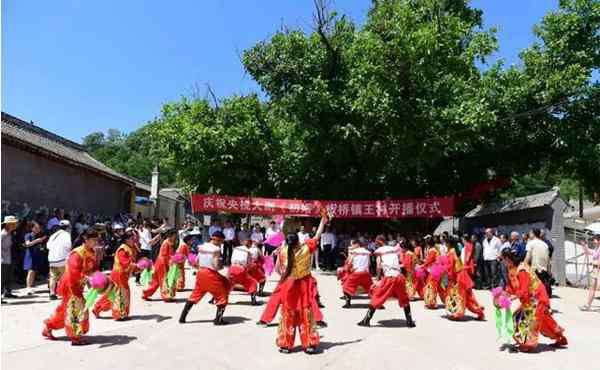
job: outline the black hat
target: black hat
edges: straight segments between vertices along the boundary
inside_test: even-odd
[[[215,231],[211,236],[211,238],[216,238],[225,239],[225,237],[222,231]]]

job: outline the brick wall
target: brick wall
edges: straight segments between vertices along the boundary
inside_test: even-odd
[[[14,212],[15,208],[22,207],[25,202],[33,211],[44,207],[51,209],[55,207],[64,208],[68,213],[73,211],[110,216],[122,212],[128,212],[130,207],[130,185],[110,179],[80,167],[29,152],[3,141],[1,148],[1,173],[2,179],[1,190],[3,209],[7,208]]]

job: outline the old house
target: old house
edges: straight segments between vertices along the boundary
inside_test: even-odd
[[[22,216],[41,210],[47,211],[53,208],[63,208],[70,213],[83,213],[101,216],[112,216],[118,213],[131,212],[135,199],[135,181],[115,171],[93,158],[81,145],[3,112],[1,118],[1,176],[2,214],[12,213]]]

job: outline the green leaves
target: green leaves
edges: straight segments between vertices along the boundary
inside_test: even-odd
[[[161,116],[138,132],[123,138],[91,135],[85,144],[104,157],[122,158],[116,162],[135,163],[158,159],[177,175],[177,181],[194,191],[288,197],[345,199],[442,195],[463,192],[492,175],[519,179],[544,169],[544,187],[559,182],[562,175],[580,180],[589,191],[599,189],[600,135],[598,85],[591,82],[592,71],[598,71],[600,58],[600,3],[592,0],[563,0],[559,10],[547,14],[535,30],[539,40],[521,53],[522,64],[506,68],[502,61],[487,66],[486,59],[499,47],[494,29],[482,29],[482,11],[467,6],[464,0],[374,0],[364,25],[360,28],[347,19],[318,6],[314,32],[308,33],[298,30],[283,30],[242,53],[243,66],[267,96],[263,102],[254,95],[229,97],[212,104],[204,99],[186,99],[164,105]],[[536,187],[524,185],[518,192]],[[134,150],[122,149],[124,142]]]

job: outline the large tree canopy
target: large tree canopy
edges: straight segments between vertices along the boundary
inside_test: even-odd
[[[506,68],[501,61],[489,65],[487,60],[498,47],[494,29],[482,29],[482,12],[467,5],[464,0],[374,0],[365,22],[361,27],[316,2],[314,29],[310,32],[284,29],[242,53],[244,67],[266,95],[261,101],[256,95],[228,97],[212,103],[205,99],[186,99],[164,105],[161,115],[146,130],[162,159],[173,164],[179,182],[196,191],[219,191],[224,193],[307,198],[371,198],[453,194],[493,177],[519,178],[544,168],[549,177],[561,174],[577,179],[591,192],[600,190],[600,86],[592,78],[600,66],[600,3],[593,0],[562,0],[559,9],[546,15],[535,28],[536,42],[521,54],[521,64]]]

